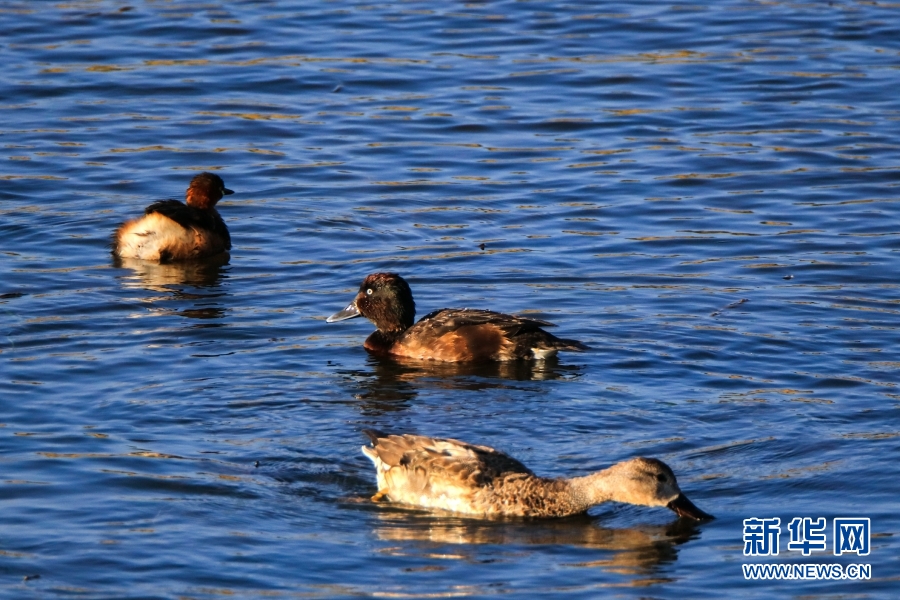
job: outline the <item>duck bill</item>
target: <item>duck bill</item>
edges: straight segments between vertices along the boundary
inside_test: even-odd
[[[331,323],[350,319],[361,316],[356,304],[355,300],[344,309],[330,316],[326,320],[327,323]]]
[[[234,194],[234,191],[226,188],[223,188],[222,191],[223,195],[230,195]]]
[[[680,517],[685,517],[697,520],[710,520],[715,518],[711,515],[704,512],[695,505],[682,493],[673,500],[667,504],[667,507],[676,513]]]

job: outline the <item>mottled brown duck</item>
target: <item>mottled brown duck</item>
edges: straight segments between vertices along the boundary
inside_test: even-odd
[[[487,518],[507,516],[526,517],[562,517],[584,512],[594,505],[609,501],[655,507],[667,507],[681,517],[703,520],[714,518],[698,508],[681,492],[673,472],[664,462],[651,458],[634,458],[621,462],[601,471],[581,477],[555,479],[539,477],[517,460],[490,447],[471,444],[453,439],[443,439],[411,434],[393,435],[367,430],[373,446],[363,446],[362,451],[376,466],[378,491],[373,499]]]

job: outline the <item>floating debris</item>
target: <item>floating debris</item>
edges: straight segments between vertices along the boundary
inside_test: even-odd
[[[728,305],[722,309],[713,312],[709,315],[712,317],[718,316],[722,312],[720,311],[731,309],[736,307],[748,301],[749,299],[743,298]]]

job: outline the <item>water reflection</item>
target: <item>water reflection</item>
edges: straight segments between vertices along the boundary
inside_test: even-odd
[[[426,542],[436,544],[471,545],[494,545],[505,548],[539,545],[572,546],[609,552],[592,561],[568,565],[578,567],[597,567],[612,572],[631,575],[647,575],[656,572],[659,566],[677,560],[677,546],[699,537],[699,529],[696,522],[685,519],[677,519],[666,525],[644,525],[628,528],[611,528],[600,526],[595,516],[581,515],[562,519],[535,521],[512,520],[486,521],[454,517],[438,518],[392,507],[387,511],[374,513],[377,520],[373,533],[379,540],[395,542]],[[464,551],[452,554],[442,553],[445,557],[469,558]],[[399,548],[392,551],[403,553]]]
[[[452,363],[379,357],[370,355],[367,360],[367,370],[342,370],[337,374],[355,389],[353,396],[362,402],[360,409],[366,414],[379,414],[406,409],[422,388],[456,391],[481,391],[491,389],[526,389],[515,382],[573,379],[583,376],[581,365],[561,365],[556,358],[540,361],[513,361],[482,363]]]
[[[230,256],[224,254],[207,259],[164,264],[129,258],[113,257],[112,263],[115,268],[128,269],[131,273],[118,276],[123,288],[146,290],[166,294],[162,297],[146,297],[141,300],[148,302],[156,302],[168,300],[180,300],[195,301],[194,307],[175,310],[164,309],[157,307],[157,312],[182,316],[194,319],[222,319],[225,315],[225,309],[213,300],[225,294],[218,289]],[[184,290],[185,285],[196,288],[212,288],[216,291],[201,293]],[[219,326],[207,323],[204,327]]]
[[[142,288],[155,291],[166,292],[173,291],[167,286],[176,285],[189,285],[197,287],[211,287],[217,285],[224,273],[224,267],[229,263],[229,257],[226,253],[209,259],[171,263],[159,263],[130,258],[112,257],[112,267],[128,269],[133,274],[120,277],[124,288]]]

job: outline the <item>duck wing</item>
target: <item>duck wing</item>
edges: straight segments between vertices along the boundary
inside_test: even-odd
[[[145,214],[150,215],[156,213],[166,217],[177,223],[186,229],[198,229],[212,231],[223,239],[226,249],[231,249],[230,235],[226,225],[216,210],[199,210],[177,200],[162,200],[152,204],[145,209]]]
[[[145,214],[150,215],[156,213],[160,214],[174,221],[183,227],[190,229],[196,222],[195,211],[185,204],[177,200],[162,200],[152,204],[145,209]]]
[[[545,321],[486,310],[470,309],[440,309],[427,315],[403,333],[390,349],[391,354],[420,360],[425,359],[456,362],[528,359],[542,359],[553,355],[559,350],[583,351],[588,347],[577,341],[557,338],[542,328],[554,325]]]
[[[555,327],[553,323],[544,320],[522,317],[488,310],[476,309],[449,309],[445,308],[431,312],[418,321],[414,327],[424,327],[437,337],[464,327],[487,325],[495,326],[511,337],[532,331],[537,331],[544,327]]]
[[[534,475],[529,469],[519,461],[491,447],[476,445],[453,439],[434,438],[412,434],[394,435],[385,435],[378,432],[367,432],[373,442],[373,448],[369,449],[388,468],[402,467],[410,487],[422,490],[447,487],[464,488],[476,488],[490,484],[494,479],[512,474]]]

